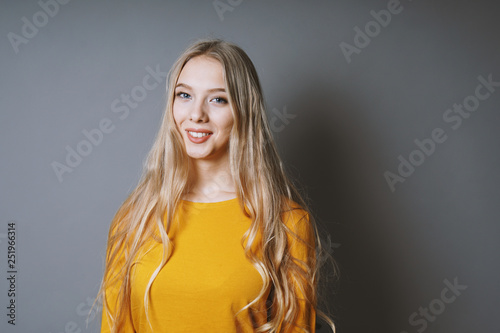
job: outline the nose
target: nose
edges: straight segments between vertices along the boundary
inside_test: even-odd
[[[198,122],[203,121],[201,122],[206,122],[208,117],[206,110],[207,106],[203,100],[201,100],[194,102],[190,111],[190,120],[194,122]]]

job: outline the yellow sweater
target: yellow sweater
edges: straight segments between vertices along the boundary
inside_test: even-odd
[[[159,273],[151,286],[149,302],[149,317],[153,330],[149,327],[144,306],[144,294],[150,278],[160,262],[162,255],[162,245],[156,242],[150,251],[141,258],[133,267],[131,279],[131,315],[121,333],[166,332],[215,332],[219,333],[242,332],[254,332],[255,323],[261,324],[267,322],[267,314],[265,301],[234,316],[237,312],[255,298],[263,285],[262,277],[246,257],[240,241],[244,233],[251,226],[251,219],[245,216],[240,207],[238,199],[234,198],[226,201],[203,203],[182,200],[173,219],[171,229],[168,234],[174,245],[173,254]],[[312,249],[298,242],[291,243],[289,250],[292,256],[307,262],[314,259],[314,236],[307,218],[302,220],[303,224],[295,224],[304,214],[304,210],[296,210],[284,216],[286,225],[311,244]],[[297,324],[310,327],[311,332],[315,332],[316,311],[312,306],[306,306],[303,301]],[[113,308],[117,288],[110,288],[106,293],[109,305]],[[110,332],[106,315],[103,310],[101,332]],[[290,243],[295,240],[289,236]],[[256,238],[253,247],[258,243]]]

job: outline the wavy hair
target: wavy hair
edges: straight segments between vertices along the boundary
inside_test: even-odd
[[[137,186],[128,196],[114,216],[109,230],[104,274],[96,300],[100,300],[113,332],[119,332],[130,312],[131,282],[130,275],[134,261],[144,250],[147,239],[155,238],[163,244],[163,254],[161,262],[150,278],[144,297],[146,315],[149,321],[148,311],[149,291],[154,280],[171,256],[173,244],[167,235],[176,209],[183,195],[188,189],[189,162],[182,137],[175,124],[173,116],[173,104],[177,80],[185,64],[191,59],[198,56],[208,56],[222,63],[224,79],[234,120],[229,143],[229,153],[231,176],[234,182],[239,203],[245,215],[252,219],[252,224],[243,237],[248,239],[245,249],[246,256],[261,275],[264,283],[259,295],[237,313],[263,300],[264,296],[268,290],[272,305],[267,323],[256,328],[256,332],[288,332],[299,313],[299,292],[303,292],[307,301],[335,332],[335,325],[326,313],[317,309],[320,260],[311,260],[309,265],[298,264],[287,252],[287,235],[297,236],[284,223],[282,213],[296,209],[303,209],[314,232],[316,257],[323,258],[330,256],[331,262],[335,264],[329,253],[323,248],[316,223],[305,201],[288,177],[278,154],[266,115],[264,100],[258,76],[253,63],[245,52],[235,44],[218,39],[204,39],[191,44],[176,61],[168,73],[166,109],[153,145],[144,163],[141,177]],[[121,283],[117,296],[116,313],[111,313],[105,291],[117,281]],[[252,251],[252,244],[260,231],[262,239],[260,255]],[[119,257],[124,257],[124,264],[117,268]],[[293,286],[298,283],[298,290]]]

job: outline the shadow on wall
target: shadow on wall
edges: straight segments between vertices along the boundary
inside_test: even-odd
[[[366,120],[362,119],[361,107],[355,103],[356,96],[349,96],[341,87],[323,88],[331,86],[331,82],[319,82],[316,78],[302,81],[302,87],[315,87],[291,93],[288,112],[297,116],[284,130],[274,135],[291,177],[299,181],[299,185],[310,198],[311,208],[316,219],[332,237],[333,255],[339,267],[340,277],[328,290],[327,301],[338,332],[362,333],[378,331],[390,331],[384,329],[394,326],[394,318],[389,318],[388,310],[396,301],[395,291],[391,287],[392,281],[397,274],[397,267],[391,266],[390,251],[387,247],[392,231],[384,230],[384,226],[398,220],[398,212],[389,210],[390,202],[385,198],[390,193],[378,172],[383,169],[380,162],[381,140],[377,140],[378,135]],[[318,318],[318,332],[330,332],[329,327]]]

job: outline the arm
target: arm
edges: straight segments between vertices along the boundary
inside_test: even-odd
[[[288,228],[297,236],[289,234],[287,236],[289,247],[288,249],[293,261],[305,271],[308,269],[314,270],[316,263],[316,246],[314,230],[309,220],[309,214],[302,210],[295,210],[287,214],[285,222]],[[299,311],[296,323],[297,327],[294,327],[293,332],[305,332],[300,327],[308,328],[311,333],[315,333],[316,317],[316,312],[315,305],[311,304],[306,298],[302,289],[305,288],[305,293],[311,293],[311,289],[307,287],[307,283],[301,275],[294,274],[291,278],[295,288],[299,302]],[[307,295],[311,302],[314,295]],[[313,292],[317,291],[314,288]]]
[[[111,284],[106,288],[105,293],[105,298],[102,303],[107,302],[111,314],[114,318],[116,315],[116,308],[124,308],[119,304],[117,304],[118,293],[122,283],[122,280],[116,279],[113,281],[114,276],[118,273],[125,263],[125,259],[122,252],[118,252],[120,256],[115,259],[112,268],[108,274],[107,279]],[[103,304],[102,314],[101,329],[101,333],[110,333],[111,331],[110,322],[112,321],[109,320]],[[124,323],[117,331],[127,333],[134,333],[135,331],[133,325],[131,321],[131,315],[127,314],[125,316],[126,319]],[[108,252],[107,260],[107,264],[109,264],[109,254]]]

